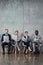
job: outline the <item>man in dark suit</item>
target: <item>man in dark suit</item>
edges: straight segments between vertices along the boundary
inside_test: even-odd
[[[2,43],[1,46],[2,44],[3,54],[5,54],[5,46],[8,45],[8,54],[10,54],[11,42],[11,35],[8,33],[8,29],[5,29],[4,35],[3,33],[2,36],[1,41]]]

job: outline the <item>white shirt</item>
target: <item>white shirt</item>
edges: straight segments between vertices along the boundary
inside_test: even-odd
[[[16,41],[19,41],[20,40],[20,36],[14,35],[12,35],[12,39]]]
[[[9,36],[5,35],[3,39],[5,40],[2,42],[9,42]]]

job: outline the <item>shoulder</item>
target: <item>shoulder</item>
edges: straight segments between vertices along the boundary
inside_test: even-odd
[[[32,34],[31,37],[31,39],[34,39],[35,38],[35,34]]]
[[[11,36],[11,34],[8,34],[8,36]]]
[[[13,34],[11,35],[13,39],[14,38],[17,36]]]
[[[26,36],[23,37],[26,38]]]
[[[42,36],[38,35],[39,38],[42,38],[40,37]]]
[[[5,34],[2,34],[2,36],[5,36]]]

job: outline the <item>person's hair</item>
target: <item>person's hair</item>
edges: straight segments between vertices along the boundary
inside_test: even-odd
[[[14,31],[18,33],[19,31],[18,30]]]
[[[4,29],[7,30],[8,32],[8,29]]]
[[[38,33],[40,31],[36,30],[34,31]]]
[[[28,33],[28,31],[25,31],[25,33]]]

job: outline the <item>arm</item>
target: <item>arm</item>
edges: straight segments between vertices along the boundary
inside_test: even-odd
[[[42,40],[41,36],[39,36],[39,40],[40,44],[42,44]]]
[[[12,35],[8,34],[9,38],[9,41],[11,41],[11,36]]]
[[[3,36],[2,34],[1,41],[2,43],[3,41]]]

